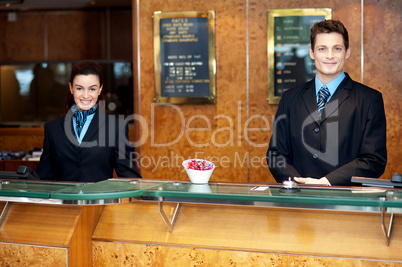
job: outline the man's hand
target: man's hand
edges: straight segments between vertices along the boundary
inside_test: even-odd
[[[306,184],[313,184],[324,185],[331,186],[331,185],[327,178],[325,177],[318,179],[307,177],[309,178],[295,177],[294,176],[294,180],[299,183]]]

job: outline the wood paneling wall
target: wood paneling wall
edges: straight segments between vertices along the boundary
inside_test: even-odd
[[[43,128],[0,128],[0,151],[23,151],[27,153],[35,148],[40,148],[43,146],[44,132]]]
[[[397,0],[387,0],[383,1],[367,0],[363,2],[364,17],[360,0],[344,1],[302,0],[288,1],[274,0],[192,1],[170,0],[163,1],[151,0],[145,1],[133,0],[133,14],[139,14],[139,26],[134,19],[133,30],[135,59],[139,48],[136,85],[138,86],[137,99],[140,103],[138,112],[143,120],[135,141],[141,142],[139,163],[143,177],[184,180],[188,179],[180,164],[183,159],[194,157],[212,159],[217,166],[210,181],[257,182],[275,182],[266,165],[265,156],[272,130],[273,117],[276,113],[277,105],[269,105],[266,100],[268,93],[267,56],[267,11],[271,9],[314,8],[332,8],[334,18],[342,21],[349,30],[352,53],[346,64],[345,71],[355,80],[377,89],[383,93],[385,103],[388,129],[388,165],[382,178],[389,179],[392,173],[402,171],[401,154],[399,148],[402,139],[400,114],[402,109],[399,104],[402,100],[399,92],[402,84],[400,72],[401,66],[400,54],[401,32],[401,3]],[[171,106],[155,105],[154,97],[153,34],[152,15],[154,11],[186,11],[188,10],[214,10],[216,15],[215,27],[215,38],[217,69],[217,100],[215,105],[189,105]],[[363,20],[363,43],[364,53],[362,58],[361,42],[362,18]],[[362,59],[364,63],[362,77],[361,73]]]
[[[222,1],[191,1],[170,0],[166,1],[140,1],[139,19],[140,23],[140,80],[140,114],[148,124],[148,134],[141,128],[141,138],[149,137],[141,146],[141,153],[140,164],[143,177],[154,178],[183,180],[188,179],[181,165],[182,161],[190,157],[195,157],[212,160],[217,166],[210,181],[229,181],[244,182],[248,180],[248,160],[242,159],[247,153],[247,144],[242,126],[247,119],[247,89],[246,71],[247,67],[246,40],[246,6],[244,0]],[[181,105],[173,107],[168,105],[154,105],[153,45],[153,23],[152,18],[153,12],[158,11],[215,10],[216,17],[215,40],[216,44],[217,74],[217,86],[216,104]],[[236,156],[242,162],[235,164]]]
[[[35,11],[17,12],[17,20],[13,22],[8,21],[8,12],[0,12],[0,53],[0,61],[31,61],[52,60],[111,59],[132,59],[132,28],[131,26],[132,14],[130,10],[118,9],[108,9],[104,10],[68,11]]]
[[[382,92],[384,99],[387,124],[387,139],[388,161],[384,176],[389,179],[394,172],[402,173],[402,131],[401,124],[402,108],[401,104],[402,100],[402,96],[401,92],[402,88],[402,26],[401,22],[402,18],[402,2],[395,0],[384,0],[380,1],[372,0],[365,0],[364,11],[364,83]]]
[[[0,40],[0,61],[25,61],[45,59],[44,53],[45,49],[45,42],[44,44],[45,32],[43,29],[44,21],[44,16],[38,13],[18,13],[16,22],[8,22],[8,13],[4,12],[0,12],[0,36],[2,37]]]
[[[46,24],[48,52],[47,58],[58,60],[89,59],[96,59],[105,57],[104,44],[103,40],[105,29],[102,23],[105,19],[103,12],[92,11],[94,12],[86,12],[58,13],[46,15]]]

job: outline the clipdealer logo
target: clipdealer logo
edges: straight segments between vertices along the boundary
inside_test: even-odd
[[[268,148],[268,137],[265,141],[252,140],[249,136],[249,132],[257,132],[268,135],[271,130],[270,121],[264,116],[259,114],[251,116],[243,122],[241,101],[238,101],[237,115],[235,119],[225,114],[215,115],[212,120],[205,115],[199,114],[191,116],[187,120],[182,110],[176,105],[155,103],[151,104],[150,123],[142,116],[135,114],[125,117],[121,115],[117,116],[99,112],[98,128],[99,132],[97,140],[77,142],[72,122],[72,111],[66,114],[64,125],[66,135],[70,142],[81,147],[108,146],[118,146],[119,159],[130,158],[132,162],[141,167],[150,168],[155,172],[158,167],[168,168],[181,166],[181,162],[189,158],[201,158],[215,162],[217,167],[264,167],[273,166],[281,168],[286,166],[286,160],[283,156],[271,153],[254,156],[250,155],[249,148]],[[306,143],[303,129],[318,119],[318,112],[304,119],[300,132],[300,136],[305,147],[312,155],[316,154],[325,162],[334,166],[338,164],[338,121],[327,123],[328,131],[326,151],[322,152],[315,149]],[[164,108],[165,112],[176,113],[173,118],[179,121],[180,126],[172,140],[164,142],[156,142],[156,108]],[[127,146],[140,147],[150,141],[150,148],[170,148],[183,141],[183,137],[190,146],[194,148],[193,155],[181,155],[171,151],[166,155],[151,156],[141,155],[137,152],[128,152]],[[212,147],[218,150],[229,146],[242,148],[244,139],[247,144],[247,152],[236,151],[230,156],[212,156],[198,150]],[[127,125],[131,122],[137,122],[140,134],[138,140],[130,142],[126,133]],[[286,120],[286,115],[281,115],[273,121],[272,147],[277,147],[277,137],[274,129],[281,120]],[[326,110],[335,110],[331,116],[337,116],[337,101],[327,104]],[[204,132],[208,138],[198,142],[193,133]],[[99,101],[99,107],[104,111],[105,105],[104,101]],[[254,123],[264,127],[250,127]],[[119,128],[118,134],[113,130],[115,126]],[[192,124],[203,125],[203,127],[194,127]],[[213,125],[222,125],[214,130]]]
[[[149,169],[153,172],[157,171],[158,168],[179,168],[183,173],[182,162],[185,160],[192,158],[201,158],[208,161],[213,162],[217,168],[247,168],[252,167],[257,168],[261,167],[266,168],[268,167],[265,155],[263,157],[257,156],[250,157],[250,153],[248,152],[243,153],[237,152],[234,153],[234,158],[232,159],[228,156],[210,156],[200,151],[194,152],[194,157],[185,157],[172,151],[170,151],[167,155],[157,156],[142,156],[137,152],[130,152],[130,162],[136,166],[140,166],[144,168]]]
[[[334,118],[338,117],[338,100],[334,100],[325,106],[326,114],[331,116],[331,121],[325,123],[326,131],[325,130],[326,136],[324,137],[325,143],[323,146],[323,150],[316,149],[309,145],[306,139],[305,130],[309,125],[314,124],[318,126],[317,122],[321,121],[318,111],[308,115],[303,121],[300,128],[300,132],[295,134],[299,136],[304,147],[312,156],[316,156],[320,160],[332,166],[337,166],[339,163],[339,124],[338,120],[334,120]],[[279,168],[286,167],[286,159],[275,151],[269,151],[267,155],[268,166]],[[287,119],[286,115],[282,114],[274,120],[273,129],[273,134],[271,140],[271,148],[278,148],[278,133],[277,128],[281,121]]]

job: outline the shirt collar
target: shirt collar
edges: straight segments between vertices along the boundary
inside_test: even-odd
[[[342,73],[339,75],[329,83],[325,85],[327,86],[329,91],[331,94],[327,100],[328,102],[333,95],[340,84],[346,76],[343,70]],[[317,74],[315,77],[315,85],[317,100],[318,98],[318,93],[320,89],[324,84],[318,79]]]

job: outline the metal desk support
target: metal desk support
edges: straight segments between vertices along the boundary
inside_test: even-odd
[[[177,203],[173,216],[171,221],[169,220],[163,209],[163,204],[164,198],[162,197],[158,197],[159,214],[160,214],[163,220],[171,233],[173,232],[174,227],[177,220],[178,214],[180,210],[181,206],[181,203]]]
[[[384,223],[384,218],[386,210],[386,208],[385,207],[381,207],[381,225],[386,241],[386,245],[389,246],[391,234],[392,226],[393,221],[394,213],[391,213],[390,221],[389,223],[388,232]]]
[[[6,214],[7,214],[9,207],[9,202],[7,201],[0,215],[0,228],[4,220]]]

